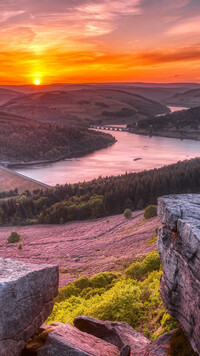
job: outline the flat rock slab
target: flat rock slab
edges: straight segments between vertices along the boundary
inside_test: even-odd
[[[54,302],[53,300],[58,292],[58,266],[27,264],[10,259],[0,258],[0,356],[19,356],[27,341],[33,334],[38,327],[42,325],[42,324],[50,314],[53,308]]]
[[[78,317],[74,319],[74,325],[80,330],[87,333],[95,336],[112,344],[117,346],[119,350],[123,350],[124,347],[129,346],[132,351],[131,355],[134,354],[135,350],[139,349],[139,348],[147,346],[151,342],[147,338],[140,333],[135,330],[128,324],[123,322],[101,321],[97,319],[90,317],[82,316],[84,317]],[[126,349],[122,352],[127,352]]]
[[[120,353],[117,347],[92,335],[82,332],[71,325],[59,323],[51,324],[51,328],[46,339],[45,346],[43,346],[37,354],[39,356],[88,356],[119,356]]]
[[[185,194],[183,195],[171,195],[162,197],[158,199],[158,215],[164,226],[159,230],[158,245],[158,250],[163,268],[163,272],[160,289],[162,299],[168,312],[177,319],[188,338],[193,348],[200,355],[200,299],[200,195],[194,194]]]

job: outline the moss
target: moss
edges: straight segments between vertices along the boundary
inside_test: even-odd
[[[198,355],[192,348],[187,338],[181,329],[178,329],[172,336],[170,342],[170,348],[168,354],[168,356],[198,356]]]

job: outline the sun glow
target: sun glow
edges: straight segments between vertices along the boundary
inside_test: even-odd
[[[37,77],[34,81],[35,86],[36,85],[40,85],[41,82]]]

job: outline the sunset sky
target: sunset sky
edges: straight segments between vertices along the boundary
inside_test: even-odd
[[[168,82],[200,82],[200,0],[99,0],[95,1],[85,0],[0,0],[0,84],[24,84],[33,83],[37,78],[44,84],[59,82],[104,82],[123,81]]]

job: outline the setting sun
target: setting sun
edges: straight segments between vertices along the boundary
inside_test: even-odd
[[[39,79],[35,79],[34,82],[35,85],[40,85],[40,83],[41,83]]]

